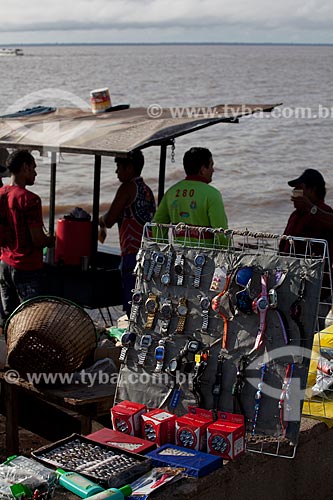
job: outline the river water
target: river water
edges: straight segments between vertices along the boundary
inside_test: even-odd
[[[327,202],[333,205],[332,147],[333,99],[332,88],[333,46],[178,45],[88,46],[24,46],[24,57],[0,57],[0,114],[40,104],[54,106],[90,105],[89,96],[92,89],[109,87],[113,104],[128,103],[132,106],[148,106],[154,103],[164,106],[211,106],[222,103],[284,103],[271,115],[246,117],[237,124],[220,124],[177,139],[174,164],[169,150],[167,161],[166,188],[183,177],[182,156],[188,148],[195,145],[208,147],[213,153],[215,164],[213,183],[222,193],[230,227],[237,229],[247,228],[254,231],[282,232],[292,208],[287,181],[298,176],[305,168],[316,168],[321,171],[327,181]],[[62,216],[77,205],[91,211],[93,157],[66,154],[60,156],[57,179],[57,215]],[[102,158],[101,211],[105,210],[115,193],[118,183],[112,158]],[[49,186],[49,159],[37,156],[38,176],[33,190],[41,195],[44,207],[48,204]],[[157,195],[159,148],[151,148],[145,151],[146,164],[142,175]],[[117,230],[112,230],[108,237],[108,244],[117,244]]]

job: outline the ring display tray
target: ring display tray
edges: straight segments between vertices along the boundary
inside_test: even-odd
[[[96,442],[78,434],[72,434],[71,436],[46,446],[40,448],[32,452],[32,456],[37,460],[47,466],[52,466],[79,473],[106,488],[123,486],[125,484],[129,484],[137,478],[147,472],[151,467],[151,460],[143,456]]]

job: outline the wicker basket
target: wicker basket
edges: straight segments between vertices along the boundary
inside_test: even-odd
[[[6,323],[5,328],[8,352],[7,359],[8,365],[12,368],[18,370],[20,374],[29,373],[62,373],[73,372],[79,368],[96,347],[96,332],[94,324],[90,317],[82,308],[71,302],[57,297],[37,297],[24,302],[14,311]]]

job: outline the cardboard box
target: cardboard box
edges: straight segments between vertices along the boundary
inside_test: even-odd
[[[177,417],[173,414],[161,409],[157,409],[146,413],[141,416],[142,424],[142,434],[143,438],[156,443],[159,446],[166,443],[174,443],[175,439],[175,424]]]
[[[146,456],[151,458],[153,467],[169,467],[184,468],[184,474],[192,477],[199,478],[204,476],[213,471],[217,470],[223,466],[223,460],[219,457],[210,455],[199,451],[191,450],[171,444],[166,444],[161,447],[153,451],[149,452]],[[189,494],[184,497],[189,499]],[[202,495],[204,499],[208,496]],[[172,495],[168,497],[171,498]]]
[[[218,420],[211,424],[207,428],[207,449],[208,453],[220,456],[224,459],[229,460],[235,459],[245,452],[245,433],[244,416],[237,414],[237,415],[219,411],[218,414]]]
[[[115,447],[129,451],[135,453],[144,454],[152,450],[157,446],[153,443],[144,439],[133,436],[128,435],[118,431],[107,428],[103,428],[95,432],[86,436],[88,438],[96,442],[101,443],[108,446]]]
[[[176,445],[189,448],[200,451],[206,451],[207,435],[206,431],[209,424],[213,422],[213,416],[212,411],[193,407],[188,407],[189,413],[181,417],[178,417],[176,421],[176,426],[175,439]]]
[[[120,363],[119,359],[121,348],[116,346],[112,347],[100,346],[95,349],[94,354],[94,362],[95,362],[101,359],[108,358],[112,359],[113,360],[117,368],[119,371]]]
[[[125,400],[111,408],[111,417],[113,429],[134,436],[141,437],[141,415],[147,411],[146,405]]]

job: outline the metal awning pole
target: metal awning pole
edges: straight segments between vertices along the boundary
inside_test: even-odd
[[[158,204],[159,204],[162,198],[164,193],[165,181],[166,163],[167,147],[167,143],[163,143],[161,144],[160,157],[159,172],[158,191]]]
[[[51,155],[50,179],[50,184],[49,207],[49,234],[54,236],[55,224],[55,204],[56,182],[56,166],[57,168],[56,159],[56,152],[52,152]]]
[[[91,267],[94,268],[96,267],[96,263],[98,243],[98,225],[99,213],[100,191],[101,169],[101,155],[95,155],[94,168],[94,175],[93,198],[93,209],[92,230],[91,253]]]

